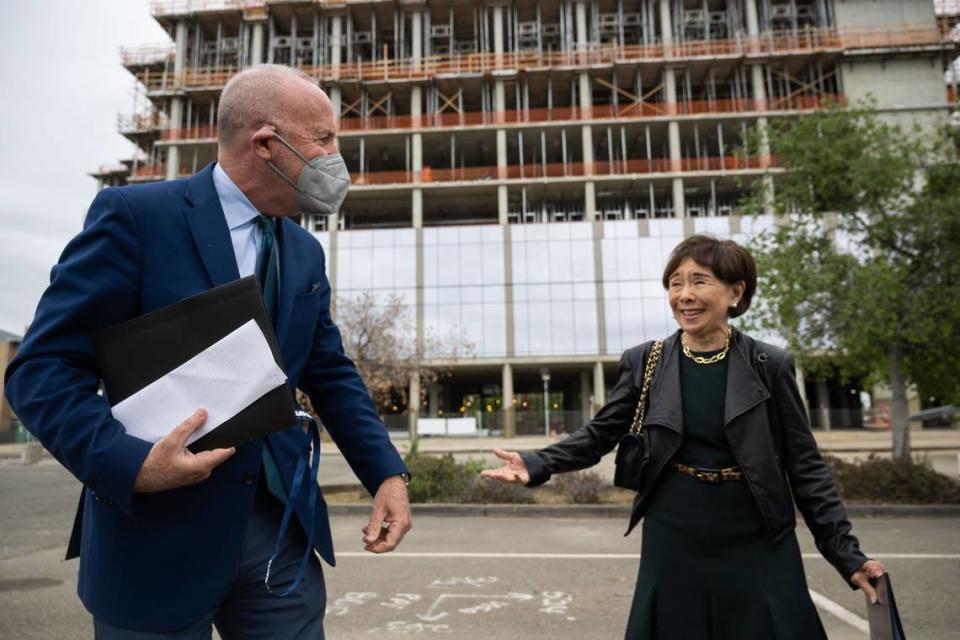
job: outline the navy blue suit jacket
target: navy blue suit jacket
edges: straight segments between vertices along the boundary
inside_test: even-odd
[[[168,631],[188,626],[214,607],[229,587],[234,576],[256,486],[248,481],[260,472],[262,439],[238,447],[236,454],[199,484],[159,493],[133,494],[133,484],[151,444],[127,434],[98,390],[99,378],[90,336],[97,330],[151,311],[240,277],[228,228],[213,182],[211,164],[192,177],[168,182],[105,189],[95,196],[82,231],[66,246],[17,355],[6,371],[6,394],[17,415],[48,451],[79,479],[85,488],[77,521],[80,553],[79,596],[94,616],[118,627],[149,631]],[[344,353],[341,337],[329,314],[331,292],[320,244],[293,221],[284,218],[278,225],[281,276],[276,331],[291,392],[297,387],[308,394],[324,425],[367,490],[373,494],[385,478],[406,471],[351,360]],[[268,436],[278,467],[289,491],[298,454],[308,436],[296,426]],[[316,550],[332,565],[334,558],[325,502],[319,497],[315,518]],[[301,525],[307,516],[306,491],[294,505]]]

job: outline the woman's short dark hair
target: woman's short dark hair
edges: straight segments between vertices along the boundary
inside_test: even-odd
[[[721,240],[705,235],[693,235],[675,247],[663,272],[662,281],[664,289],[669,289],[669,278],[687,258],[691,259],[698,264],[711,269],[720,280],[731,286],[741,282],[745,284],[744,293],[737,305],[729,310],[729,317],[737,317],[743,315],[748,309],[757,286],[757,271],[755,261],[747,249],[732,240]]]

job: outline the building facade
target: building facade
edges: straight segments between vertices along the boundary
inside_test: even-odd
[[[707,232],[744,241],[773,220],[738,216],[737,204],[754,182],[776,169],[776,159],[762,148],[754,156],[739,152],[745,134],[779,118],[797,118],[829,102],[853,102],[871,95],[887,117],[930,125],[945,119],[956,96],[956,77],[944,78],[958,50],[950,32],[960,11],[954,2],[909,1],[887,0],[389,0],[176,0],[154,2],[153,12],[173,42],[123,51],[123,63],[135,77],[140,101],[135,113],[118,117],[119,130],[137,145],[135,158],[95,174],[106,185],[187,176],[215,159],[217,99],[224,84],[237,70],[263,61],[298,66],[328,91],[340,116],[340,146],[354,182],[339,214],[301,220],[325,248],[333,291],[342,300],[370,290],[381,299],[399,294],[414,313],[417,344],[429,364],[452,369],[453,375],[426,389],[412,379],[406,418],[475,415],[484,428],[510,433],[574,429],[603,402],[622,350],[673,330],[659,276],[671,249],[690,233]],[[461,335],[473,347],[453,361],[431,346],[440,335]]]
[[[13,441],[15,437],[15,428],[18,423],[17,419],[4,394],[4,376],[7,366],[16,354],[22,339],[20,336],[0,330],[0,443]]]

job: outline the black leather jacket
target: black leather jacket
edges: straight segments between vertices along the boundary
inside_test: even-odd
[[[821,553],[846,580],[867,560],[859,547],[834,484],[811,433],[797,384],[793,357],[783,349],[756,340],[734,329],[731,339],[725,406],[725,434],[758,506],[770,538],[776,542],[795,528],[795,501]],[[522,455],[532,478],[528,486],[543,484],[554,473],[572,471],[592,466],[613,449],[630,427],[639,397],[645,362],[651,342],[626,350],[620,361],[618,379],[607,402],[591,422],[559,442],[537,452]],[[681,446],[683,427],[679,366],[680,350],[679,331],[667,338],[652,382],[643,426],[650,448],[650,460],[633,505],[627,535],[643,517],[658,476],[669,471],[669,464]]]

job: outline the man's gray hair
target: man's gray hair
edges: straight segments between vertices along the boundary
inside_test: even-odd
[[[291,101],[288,81],[292,79],[304,80],[312,84],[316,84],[314,80],[300,70],[288,66],[275,64],[262,64],[250,67],[232,77],[222,91],[218,109],[218,141],[220,145],[228,146],[235,142],[237,135],[266,122],[277,124],[278,115],[287,112]]]

